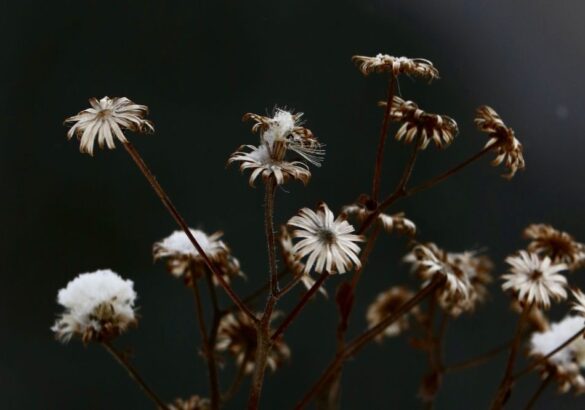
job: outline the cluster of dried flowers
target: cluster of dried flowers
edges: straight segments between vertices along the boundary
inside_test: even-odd
[[[277,108],[271,117],[248,113],[242,119],[253,122],[252,132],[259,134],[259,145],[242,145],[228,158],[228,164],[237,163],[242,171],[250,171],[249,182],[252,186],[260,178],[265,188],[265,222],[269,272],[268,283],[255,275],[248,278],[262,286],[249,297],[241,298],[235,290],[238,278],[245,277],[239,262],[222,238],[222,231],[210,234],[190,228],[123,132],[154,132],[154,125],[146,119],[147,107],[123,98],[90,99],[91,107],[65,120],[72,125],[66,136],[80,138],[80,151],[92,155],[95,142],[112,150],[116,138],[130,155],[181,229],[153,244],[153,259],[166,261],[167,270],[194,291],[203,355],[209,374],[209,393],[166,403],[146,383],[124,354],[114,346],[113,340],[137,322],[133,282],[109,270],[80,274],[58,293],[58,302],[64,309],[52,328],[58,338],[66,342],[76,335],[85,343],[100,342],[127,370],[159,408],[188,410],[220,408],[230,401],[248,377],[250,381],[249,409],[258,408],[266,367],[274,371],[289,362],[291,351],[284,338],[286,330],[318,291],[327,296],[326,281],[334,275],[339,282],[335,299],[339,309],[338,351],[317,382],[297,404],[300,409],[316,398],[330,408],[338,402],[343,363],[368,343],[410,333],[413,345],[428,354],[429,370],[421,379],[420,398],[432,404],[447,372],[485,362],[486,356],[461,366],[445,364],[441,347],[446,321],[471,313],[487,300],[494,264],[479,250],[449,252],[430,242],[416,241],[417,225],[402,212],[385,213],[397,200],[435,186],[491,151],[496,155],[492,165],[505,165],[508,180],[525,167],[522,145],[492,107],[480,106],[474,124],[490,138],[480,151],[454,167],[416,186],[409,185],[418,153],[432,143],[441,150],[452,144],[459,130],[456,121],[448,116],[424,112],[417,104],[395,95],[398,78],[404,75],[432,81],[440,77],[431,61],[379,54],[375,57],[355,56],[354,61],[363,74],[379,73],[388,76],[388,96],[381,104],[385,111],[375,162],[372,193],[361,193],[355,203],[344,206],[337,217],[323,201],[314,209],[303,207],[280,228],[280,237],[274,232],[274,200],[277,186],[296,180],[306,185],[311,177],[311,166],[321,166],[325,152],[324,146],[302,122],[302,114]],[[513,310],[521,315],[514,339],[501,350],[510,352],[505,372],[494,398],[492,409],[502,408],[521,375],[538,372],[546,384],[556,380],[561,391],[585,392],[585,380],[580,369],[585,366],[585,295],[575,288],[574,315],[552,324],[546,314],[552,303],[563,302],[569,296],[567,272],[577,271],[585,263],[585,246],[566,233],[542,224],[528,226],[523,234],[530,241],[526,248],[508,257],[509,272],[501,276],[503,290],[509,293]],[[399,283],[379,293],[367,309],[365,331],[351,339],[346,337],[355,301],[355,291],[379,234],[404,235],[409,249],[403,259],[420,282],[420,289],[411,289]],[[395,138],[413,147],[399,182],[387,198],[380,198],[381,172],[385,143],[392,123],[396,124]],[[294,308],[286,314],[275,309],[279,301],[301,282],[305,289]],[[527,346],[529,366],[515,373],[516,356],[524,340]],[[214,321],[208,326],[199,283],[205,283]],[[235,376],[229,388],[224,388],[222,369],[231,360]],[[220,306],[218,291],[225,292],[233,304]],[[264,310],[257,311],[258,298],[267,294]]]

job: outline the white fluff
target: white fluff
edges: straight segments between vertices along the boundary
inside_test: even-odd
[[[560,322],[552,324],[549,330],[541,333],[533,333],[530,343],[531,347],[531,354],[545,356],[561,345],[573,336],[584,327],[585,323],[582,317],[568,316]],[[585,345],[585,340],[581,337],[562,349],[549,359],[551,363],[562,366],[566,365],[575,360],[577,360],[581,366],[585,365],[584,359]]]
[[[118,331],[123,331],[135,320],[134,303],[137,296],[131,280],[124,280],[116,273],[107,269],[93,272],[80,274],[76,278],[69,282],[67,286],[59,291],[57,300],[66,310],[56,322],[52,329],[60,339],[66,342],[75,334],[79,334],[82,338],[86,338],[89,334],[101,332],[106,322]]]

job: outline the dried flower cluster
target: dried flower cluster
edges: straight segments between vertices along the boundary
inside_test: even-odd
[[[473,162],[494,151],[493,165],[504,164],[508,180],[525,167],[522,145],[493,109],[484,105],[477,110],[476,127],[489,135],[488,143],[469,158],[418,185],[410,184],[417,157],[431,142],[440,149],[454,143],[459,128],[452,117],[424,112],[415,102],[394,95],[397,78],[404,75],[430,80],[439,79],[438,71],[429,60],[379,54],[373,57],[357,56],[353,58],[362,74],[387,73],[389,84],[374,171],[371,191],[351,194],[359,199],[334,213],[323,201],[314,209],[303,207],[294,215],[280,221],[280,237],[275,232],[275,196],[282,193],[276,187],[294,179],[307,185],[311,177],[310,166],[321,166],[325,153],[324,146],[303,123],[301,114],[277,107],[271,116],[246,113],[242,119],[252,122],[252,132],[259,135],[258,145],[243,145],[228,158],[228,164],[237,163],[241,171],[250,171],[249,185],[261,180],[265,189],[263,226],[267,241],[268,269],[249,270],[249,281],[258,285],[258,290],[243,298],[236,289],[241,285],[232,279],[244,276],[238,262],[219,231],[211,234],[190,228],[124,133],[154,131],[154,125],[146,119],[147,107],[123,98],[90,99],[91,107],[65,120],[72,125],[66,137],[78,136],[81,151],[92,154],[95,143],[114,149],[116,139],[120,141],[181,229],[152,245],[154,260],[164,260],[170,273],[183,279],[193,292],[201,341],[201,352],[207,366],[209,394],[195,395],[166,404],[140,376],[127,357],[116,348],[112,341],[136,322],[134,283],[107,269],[79,275],[58,293],[58,302],[65,309],[52,328],[57,338],[65,342],[77,335],[85,342],[100,342],[128,371],[158,408],[173,410],[218,410],[232,400],[240,387],[250,382],[248,409],[259,408],[266,369],[277,370],[290,360],[291,350],[283,338],[308,303],[337,303],[339,317],[332,361],[295,408],[305,408],[318,394],[321,408],[339,408],[343,363],[371,342],[406,335],[412,346],[427,353],[429,369],[422,377],[419,393],[429,407],[440,392],[441,382],[447,373],[486,362],[486,357],[466,362],[465,366],[449,366],[443,347],[446,324],[464,313],[474,314],[479,305],[488,301],[494,263],[481,251],[448,252],[432,242],[421,242],[415,222],[398,210],[386,211],[399,200],[443,182]],[[585,366],[585,295],[575,287],[573,309],[576,314],[551,325],[549,307],[567,299],[569,283],[564,271],[574,272],[584,266],[585,246],[566,233],[544,224],[532,224],[524,230],[528,245],[505,259],[510,269],[500,277],[502,290],[509,295],[519,321],[513,341],[505,347],[510,352],[505,374],[495,393],[492,409],[502,409],[522,375],[537,374],[547,381],[556,380],[561,391],[585,392],[585,379],[580,370]],[[403,259],[422,285],[416,291],[401,283],[401,275],[392,275],[389,288],[375,292],[366,312],[367,329],[354,337],[348,337],[354,317],[352,313],[361,296],[356,290],[380,232],[404,235],[409,249]],[[396,140],[416,145],[395,187],[380,189],[386,138],[393,132]],[[276,305],[299,288],[302,293],[288,313],[281,314]],[[528,367],[514,375],[516,353],[528,346]],[[335,299],[313,298],[317,291],[326,295],[329,283],[337,280]],[[229,389],[221,392],[228,371],[236,373]],[[206,281],[207,295],[201,296],[199,281]],[[264,310],[258,310],[258,301],[265,300]],[[383,199],[379,193],[389,191],[389,196]],[[257,259],[244,254],[246,260]]]

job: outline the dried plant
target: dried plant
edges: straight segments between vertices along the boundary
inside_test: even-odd
[[[438,71],[429,60],[379,54],[374,57],[357,56],[353,58],[362,74],[378,73],[387,76],[388,84],[381,129],[375,156],[371,191],[352,193],[357,200],[335,213],[322,201],[315,208],[305,207],[281,222],[280,237],[274,230],[276,188],[296,180],[308,185],[312,167],[321,167],[325,153],[324,146],[302,122],[303,114],[277,108],[270,117],[247,113],[242,119],[252,122],[252,132],[259,135],[258,145],[243,144],[228,159],[228,164],[237,163],[242,171],[250,170],[249,185],[261,180],[264,188],[264,225],[268,258],[268,277],[248,272],[248,280],[259,285],[256,291],[244,297],[236,290],[243,275],[240,263],[225,242],[221,231],[210,234],[190,228],[124,132],[154,132],[154,126],[146,117],[148,109],[125,98],[90,99],[91,107],[65,120],[71,126],[66,137],[78,136],[82,152],[92,154],[96,138],[99,146],[113,148],[118,139],[181,229],[153,244],[154,260],[164,260],[170,273],[182,279],[194,297],[203,358],[208,370],[208,386],[202,385],[189,399],[162,400],[133,366],[129,358],[114,345],[115,339],[137,322],[133,284],[108,269],[79,275],[58,293],[58,303],[65,308],[52,328],[57,338],[66,343],[76,335],[85,343],[99,343],[118,361],[158,408],[177,410],[220,409],[233,400],[241,386],[249,383],[248,409],[259,408],[266,368],[276,372],[282,365],[299,365],[289,358],[295,347],[285,344],[286,332],[310,301],[319,304],[336,302],[339,315],[336,337],[337,348],[328,366],[295,406],[300,410],[316,399],[323,408],[339,407],[344,364],[372,341],[383,342],[386,337],[408,336],[411,346],[426,353],[429,369],[420,376],[419,397],[431,407],[441,388],[442,380],[453,372],[481,365],[504,351],[509,355],[499,386],[495,382],[492,409],[503,409],[520,378],[533,373],[544,380],[527,405],[532,406],[550,381],[556,381],[561,391],[585,392],[585,379],[580,370],[585,366],[585,295],[574,287],[573,315],[551,325],[548,315],[552,304],[566,301],[570,282],[563,272],[580,270],[585,259],[585,247],[571,236],[548,225],[532,224],[523,233],[530,243],[507,258],[510,271],[500,276],[501,288],[509,295],[513,314],[520,315],[513,338],[481,355],[459,363],[449,363],[442,352],[447,325],[464,314],[473,315],[488,298],[494,263],[480,250],[451,252],[417,238],[417,225],[398,209],[391,209],[398,201],[438,185],[493,151],[496,156],[492,165],[505,165],[507,180],[526,167],[521,142],[491,107],[481,106],[474,121],[479,130],[488,134],[489,140],[482,148],[451,168],[420,183],[410,183],[419,155],[431,142],[441,149],[455,142],[459,127],[452,117],[424,112],[416,103],[395,95],[399,78],[402,74],[431,81],[439,78]],[[359,302],[356,289],[364,274],[371,253],[381,234],[400,234],[408,248],[403,259],[420,282],[420,290],[411,290],[395,275],[388,287],[371,296],[362,333],[348,337],[355,305]],[[395,139],[410,144],[411,153],[395,186],[389,188],[390,195],[382,197],[382,168],[386,143],[393,123]],[[276,308],[283,298],[293,295],[297,288],[302,292],[291,310],[281,315]],[[526,347],[528,364],[520,370],[516,370],[521,347]],[[337,284],[334,298],[314,298],[315,293],[331,294],[333,283]],[[224,305],[217,292],[224,292],[232,303]],[[230,384],[225,382],[229,368],[235,373]],[[252,257],[240,255],[244,264]],[[263,310],[257,303],[264,298]]]

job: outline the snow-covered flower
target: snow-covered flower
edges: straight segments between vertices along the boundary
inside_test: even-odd
[[[68,140],[76,135],[80,140],[80,152],[92,155],[96,138],[100,148],[106,146],[111,149],[115,148],[115,138],[123,143],[128,142],[122,130],[128,130],[142,133],[155,131],[152,123],[144,118],[148,112],[147,106],[134,103],[126,97],[118,97],[110,98],[106,96],[99,100],[95,98],[88,99],[91,107],[82,111],[77,114],[66,119],[64,123],[73,123],[67,134]]]
[[[585,368],[585,339],[582,337],[577,337],[574,341],[569,344],[550,357],[541,365],[537,367],[544,377],[551,374],[559,384],[559,391],[566,392],[574,387],[576,393],[581,393],[585,392],[585,379],[581,373],[581,369]],[[548,330],[543,332],[533,333],[530,340],[530,355],[538,359],[546,356],[563,344],[584,328],[583,317],[568,316],[558,323],[553,323]]]
[[[409,236],[414,236],[416,232],[416,225],[411,220],[406,218],[403,212],[391,215],[380,213],[376,218],[387,233],[391,233],[395,231],[401,234]],[[349,205],[343,207],[341,211],[351,216],[355,216],[358,222],[363,223],[374,210],[368,208],[367,197],[361,196],[356,203]]]
[[[79,336],[84,342],[108,340],[122,333],[131,325],[136,323],[134,304],[137,296],[131,280],[124,280],[116,273],[110,270],[99,270],[94,272],[81,274],[67,284],[67,286],[58,292],[57,302],[64,307],[64,311],[56,321],[52,329],[60,341],[67,342],[75,335]]]
[[[303,114],[299,113],[294,114],[287,110],[276,108],[273,117],[268,117],[250,113],[244,115],[243,119],[255,121],[251,131],[260,133],[260,146],[248,145],[243,145],[229,157],[228,164],[239,161],[241,170],[251,169],[250,185],[261,175],[265,181],[273,176],[279,186],[290,179],[297,179],[307,184],[311,176],[307,162],[319,167],[325,153],[322,145],[314,136],[310,130],[302,126],[301,118]],[[296,154],[300,160],[290,161],[285,158],[289,152]]]
[[[396,133],[395,137],[397,141],[403,141],[409,144],[416,141],[420,149],[426,149],[431,141],[439,148],[443,148],[450,144],[458,133],[458,127],[456,121],[450,117],[443,115],[428,113],[419,108],[417,104],[412,101],[405,101],[399,97],[394,96],[390,114],[393,121],[403,122],[403,124]],[[384,107],[388,104],[383,101],[378,104]]]
[[[386,318],[390,316],[414,296],[413,292],[406,288],[401,286],[395,286],[379,294],[373,303],[368,308],[366,315],[367,322],[370,328],[374,327]],[[397,336],[409,327],[409,323],[410,315],[417,315],[419,312],[418,305],[408,313],[402,316],[396,321],[385,329],[383,333],[379,334],[376,338],[378,342],[382,341],[384,337],[390,337]]]
[[[512,290],[516,299],[526,305],[534,304],[545,309],[549,308],[551,300],[558,301],[565,299],[567,295],[565,288],[567,284],[566,277],[559,273],[567,269],[567,265],[563,263],[553,263],[549,257],[540,258],[537,254],[522,250],[517,255],[506,257],[506,262],[511,266],[510,273],[501,276],[505,281],[502,285],[503,290]]]
[[[356,55],[351,58],[357,65],[359,70],[365,75],[372,73],[377,73],[388,72],[396,76],[403,74],[419,77],[430,81],[439,78],[439,72],[429,60],[418,58],[396,57],[381,53],[373,57]]]
[[[557,230],[550,225],[544,224],[530,224],[524,231],[524,237],[531,240],[527,248],[530,251],[538,254],[541,256],[548,256],[554,262],[565,263],[572,270],[579,268],[585,262],[585,245],[576,241],[569,233]]]
[[[292,252],[301,258],[307,257],[305,268],[305,272],[309,273],[313,268],[318,273],[325,271],[329,273],[344,273],[354,266],[360,267],[361,263],[358,257],[361,248],[355,243],[363,241],[363,237],[352,233],[356,229],[345,220],[346,216],[342,213],[336,219],[325,203],[320,203],[316,212],[308,208],[304,208],[288,221],[287,225],[298,228],[292,232],[293,238],[302,238],[293,247]]]
[[[245,374],[251,374],[254,370],[257,345],[257,335],[256,326],[248,316],[239,311],[235,313],[223,316],[219,324],[216,347],[217,352],[228,352],[235,357],[238,366],[243,366]],[[273,371],[282,366],[290,357],[290,350],[284,341],[283,336],[281,335],[272,342],[272,346],[268,355],[267,366]],[[272,320],[280,314],[276,311],[271,318]]]
[[[187,285],[192,285],[191,281],[200,277],[207,272],[207,267],[204,260],[182,229],[174,232],[169,236],[158,242],[153,245],[153,254],[155,261],[161,259],[166,259],[168,271],[176,277],[183,277]],[[220,230],[210,235],[200,230],[190,229],[191,233],[206,254],[222,274],[224,279],[229,283],[230,279],[238,276],[243,277],[244,275],[241,270],[239,261],[232,255],[228,246],[220,239],[224,235]],[[214,274],[213,278],[215,285],[219,284]]]
[[[508,170],[508,173],[501,175],[507,179],[511,179],[517,171],[525,169],[525,161],[523,155],[523,145],[516,139],[514,131],[511,128],[507,127],[499,115],[490,106],[480,106],[477,110],[477,116],[474,121],[479,130],[488,133],[489,139],[484,148],[492,147],[496,154],[496,158],[492,162],[492,166],[497,166],[503,163]]]

